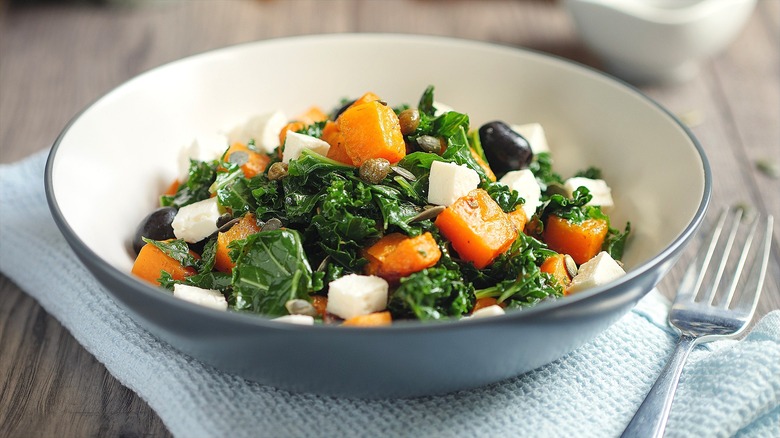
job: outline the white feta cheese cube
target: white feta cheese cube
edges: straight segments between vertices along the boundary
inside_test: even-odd
[[[178,157],[179,171],[178,178],[179,182],[185,182],[189,177],[190,160],[208,161],[218,159],[224,152],[228,145],[228,140],[224,136],[216,134],[212,136],[202,136],[197,138],[188,146],[183,147],[179,152]]]
[[[326,156],[329,150],[330,146],[327,142],[315,137],[291,131],[287,134],[283,150],[283,162],[288,164],[290,160],[299,158],[303,149],[308,149],[321,155]]]
[[[479,184],[480,180],[479,176],[476,171],[464,165],[439,161],[433,161],[431,167],[429,179],[428,200],[429,204],[449,206],[459,198],[466,195],[472,190],[476,189]]]
[[[226,310],[228,305],[226,300],[222,293],[216,290],[199,288],[194,286],[181,284],[174,284],[173,295],[176,297],[189,302],[203,306],[219,310]]]
[[[279,134],[283,127],[288,123],[288,119],[282,111],[278,110],[277,111],[266,113],[252,117],[244,123],[233,128],[228,135],[228,139],[230,144],[237,142],[248,144],[250,140],[254,140],[255,145],[258,149],[267,152],[272,152],[279,144]]]
[[[511,125],[510,128],[525,138],[528,142],[533,153],[536,154],[550,151],[543,127],[538,123],[529,123],[531,124],[517,125]]]
[[[499,181],[499,182],[518,192],[525,201],[522,207],[527,217],[530,218],[535,213],[537,208],[542,204],[541,198],[542,194],[541,189],[532,171],[528,169],[507,172]]]
[[[602,251],[590,260],[584,263],[579,267],[577,275],[573,278],[567,290],[568,293],[574,293],[606,284],[626,274],[619,264],[606,252]]]
[[[309,315],[293,314],[289,314],[291,315],[286,315],[272,319],[275,321],[301,325],[314,325],[314,317]]]
[[[501,306],[497,305],[492,305],[485,307],[481,308],[472,313],[471,318],[482,318],[496,316],[505,314],[504,310]]]
[[[219,207],[217,202],[217,198],[213,197],[180,208],[172,221],[172,227],[176,238],[185,240],[186,242],[193,243],[197,242],[209,236],[217,230],[216,222],[220,215]]]
[[[611,189],[604,180],[598,179],[591,179],[583,177],[575,177],[567,179],[563,186],[569,197],[571,197],[576,189],[582,186],[589,190],[592,198],[587,205],[600,206],[605,211],[607,211],[614,206],[613,199],[611,195]]]
[[[385,310],[387,305],[389,284],[381,277],[350,274],[329,283],[329,290],[326,311],[344,319],[348,319],[355,316],[364,315]]]

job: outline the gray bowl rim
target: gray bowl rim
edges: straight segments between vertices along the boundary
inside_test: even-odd
[[[48,205],[55,222],[69,244],[89,270],[96,269],[113,281],[115,286],[130,289],[147,296],[150,302],[174,307],[175,311],[188,312],[199,317],[264,329],[292,332],[320,332],[374,334],[380,336],[389,333],[446,330],[476,326],[523,322],[576,306],[581,302],[600,301],[609,297],[611,291],[619,295],[627,289],[620,286],[631,283],[677,255],[693,237],[703,220],[711,200],[712,176],[710,165],[703,148],[689,128],[673,113],[629,83],[595,68],[560,56],[526,48],[499,43],[444,36],[385,33],[331,33],[281,37],[229,45],[185,57],[156,66],[129,79],[98,97],[75,115],[65,126],[54,142],[47,158],[44,175],[44,187]],[[704,177],[702,198],[692,219],[679,235],[657,255],[635,267],[615,282],[527,308],[488,318],[470,319],[448,319],[433,321],[394,321],[391,326],[366,328],[319,324],[310,326],[278,322],[265,315],[227,311],[218,311],[184,301],[120,270],[104,260],[89,247],[68,224],[59,206],[54,191],[52,175],[59,147],[72,126],[77,123],[84,113],[114,93],[159,70],[213,56],[222,52],[257,45],[269,45],[291,42],[320,42],[324,40],[398,40],[457,45],[469,45],[478,49],[502,51],[508,55],[521,53],[607,79],[660,110],[682,129],[693,144],[700,158]],[[107,285],[101,284],[110,296],[116,295]]]

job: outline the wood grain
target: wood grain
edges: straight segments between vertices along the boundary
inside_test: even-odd
[[[175,59],[232,44],[293,35],[340,32],[391,32],[441,35],[489,41],[551,53],[599,68],[599,59],[580,42],[568,16],[556,1],[464,0],[342,0],[142,1],[138,0],[49,2],[31,0],[0,3],[0,162],[11,162],[50,146],[67,121],[102,94],[139,73]],[[143,400],[115,380],[67,331],[6,277],[0,275],[0,436],[168,436],[165,426]],[[641,87],[644,92],[676,114],[697,115],[700,121],[691,128],[707,152],[715,176],[712,209],[743,202],[780,217],[780,181],[756,171],[756,159],[780,160],[780,57],[780,0],[761,0],[750,23],[727,51],[705,62],[696,80],[676,85]],[[780,229],[775,234],[772,267],[759,308],[760,315],[780,307]],[[671,296],[682,270],[675,267],[659,287]]]

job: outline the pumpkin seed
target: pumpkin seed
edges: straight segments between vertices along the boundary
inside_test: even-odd
[[[391,170],[395,172],[397,174],[410,181],[416,181],[416,176],[405,168],[398,166],[390,166]]]
[[[234,218],[228,213],[224,214],[217,220],[218,232],[224,233],[231,229],[232,227],[240,221],[240,218]],[[224,222],[220,225],[220,221],[225,218]]]
[[[741,210],[742,215],[740,220],[744,223],[750,223],[755,218],[756,214],[756,209],[746,203],[739,203],[733,206],[733,208]]]
[[[228,159],[228,162],[241,166],[249,161],[249,156],[247,152],[243,151],[236,151],[231,153]]]
[[[305,300],[301,299],[293,299],[289,300],[285,303],[285,307],[291,315],[303,315],[316,316],[316,310],[313,305],[309,302]]]
[[[424,210],[409,220],[409,223],[411,223],[435,218],[443,211],[447,208],[444,206],[427,206]]]
[[[431,153],[438,154],[441,152],[442,147],[440,139],[436,137],[428,135],[424,135],[417,138],[417,142],[421,150]]]
[[[329,255],[325,257],[319,265],[316,271],[319,272],[325,271],[325,270],[327,267],[327,265],[330,261],[330,255]]]
[[[219,229],[220,228],[233,219],[232,214],[230,213],[224,213],[217,218],[216,225]]]
[[[282,223],[279,219],[275,218],[271,218],[273,219],[270,219],[261,227],[261,231],[269,231],[276,230],[282,227]]]
[[[570,278],[574,278],[577,274],[578,272],[578,268],[576,263],[570,255],[566,254],[564,256],[564,262],[567,273],[568,274]]]
[[[771,178],[775,179],[780,178],[780,167],[777,163],[767,159],[758,159],[755,164],[758,170],[765,175]]]

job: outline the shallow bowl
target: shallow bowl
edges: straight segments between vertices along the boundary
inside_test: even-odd
[[[46,191],[53,215],[69,244],[114,300],[145,328],[177,349],[219,369],[286,390],[355,397],[409,397],[474,388],[524,373],[557,359],[589,341],[622,316],[660,280],[700,224],[710,197],[711,175],[703,151],[689,131],[667,111],[632,88],[591,69],[542,54],[483,43],[434,37],[365,34],[296,37],[239,45],[180,60],[145,73],[112,90],[73,119],[55,143],[46,166]],[[291,115],[315,103],[326,108],[346,96],[357,96],[370,89],[392,103],[415,103],[427,85],[436,85],[436,99],[471,115],[472,127],[497,118],[514,123],[540,122],[545,128],[557,169],[564,176],[592,165],[600,167],[612,188],[617,208],[611,218],[619,229],[630,219],[634,231],[624,259],[628,274],[610,284],[524,310],[492,318],[434,323],[407,322],[375,329],[331,326],[298,326],[276,322],[264,317],[212,310],[182,301],[129,275],[133,260],[129,243],[138,222],[156,205],[158,195],[176,175],[177,152],[194,138],[229,129],[252,115],[280,109]]]

